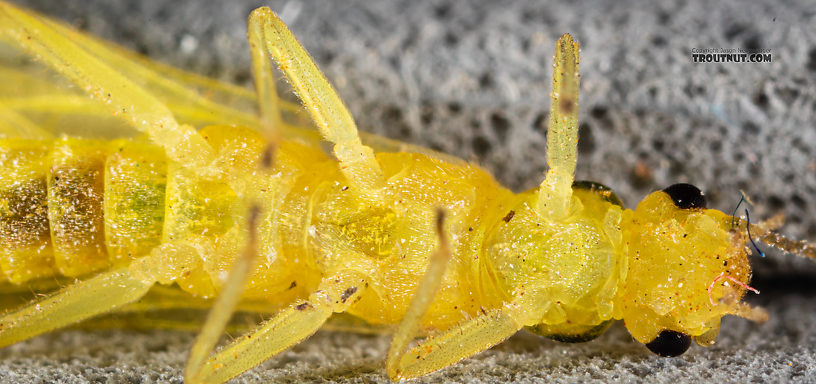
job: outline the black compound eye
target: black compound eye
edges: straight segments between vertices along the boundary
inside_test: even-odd
[[[663,192],[667,193],[671,198],[676,206],[681,209],[702,209],[707,207],[707,201],[702,191],[693,185],[685,183],[677,183],[679,184],[674,184],[664,189]]]
[[[646,344],[647,348],[654,353],[662,357],[675,357],[681,355],[689,349],[691,342],[691,336],[679,332],[667,330],[664,330],[652,341]]]

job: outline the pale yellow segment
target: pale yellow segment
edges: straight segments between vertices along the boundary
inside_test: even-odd
[[[51,164],[48,175],[48,216],[54,250],[55,264],[62,274],[66,276],[76,277],[101,270],[109,266],[105,242],[103,208],[105,160],[108,154],[106,142],[102,141],[64,138],[53,143],[50,154]]]
[[[216,285],[220,285],[219,275],[228,268],[235,256],[233,252],[227,252],[218,249],[243,241],[243,232],[237,231],[238,221],[242,206],[235,193],[223,180],[212,179],[198,175],[191,169],[172,163],[168,168],[165,207],[165,218],[162,234],[162,245],[152,250],[154,267],[161,268],[162,259],[181,260],[188,260],[189,264],[184,268],[187,272],[178,282],[179,286],[195,296],[212,297],[216,294]],[[175,278],[177,270],[169,270],[170,278]],[[161,282],[168,283],[171,279]]]
[[[375,158],[372,149],[363,145],[360,140],[357,129],[352,117],[336,92],[317,67],[309,55],[297,41],[283,22],[269,8],[263,7],[255,10],[249,18],[250,30],[261,29],[266,45],[266,50],[278,64],[306,108],[324,139],[334,144],[334,153],[341,164],[342,171],[348,180],[361,190],[364,195],[376,196],[385,184],[380,167]]]
[[[264,144],[258,132],[248,128],[225,126],[211,126],[202,129],[201,136],[218,152],[213,165],[223,172],[213,175],[200,175],[193,170],[178,164],[170,163],[168,168],[164,223],[161,249],[153,251],[159,254],[166,252],[168,257],[191,260],[196,265],[177,281],[180,286],[192,294],[211,298],[224,282],[224,278],[235,260],[244,250],[247,239],[245,222],[250,203],[259,194],[266,197],[261,203],[265,207],[273,202],[275,190],[269,180],[253,174],[256,169]],[[265,248],[266,239],[261,239],[261,248]]]
[[[193,237],[207,237],[215,241],[220,237],[225,235],[235,224],[234,220],[240,208],[237,196],[233,190],[224,180],[197,177],[195,172],[175,163],[171,163],[168,170],[167,182],[166,215],[164,223],[163,239],[164,243],[184,240]]]
[[[104,204],[105,241],[112,265],[124,265],[134,258],[148,254],[150,250],[161,243],[165,204],[165,192],[167,181],[167,161],[161,148],[144,143],[122,140],[109,143],[111,154],[106,159],[104,171],[104,183],[105,187]]]
[[[48,220],[47,185],[49,143],[45,141],[25,140],[0,140],[0,193],[0,266],[10,282],[17,284],[33,279],[49,277],[56,274]]]
[[[69,38],[35,16],[7,4],[0,4],[0,32],[6,34],[35,55],[38,55],[41,61],[71,80],[78,86],[101,103],[107,106],[110,112],[126,120],[140,131],[146,133],[154,142],[162,147],[173,161],[188,165],[194,169],[205,169],[213,157],[213,150],[197,133],[193,127],[178,124],[169,109],[151,94],[76,44]]]
[[[577,158],[578,125],[577,120],[579,80],[578,62],[579,46],[569,34],[564,34],[556,44],[556,52],[554,58],[552,100],[549,125],[547,137],[547,156],[550,169],[540,187],[538,206],[538,210],[543,216],[558,220],[566,218],[569,213],[570,207],[572,186]]]

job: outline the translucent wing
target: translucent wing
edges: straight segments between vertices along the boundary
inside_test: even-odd
[[[168,107],[179,122],[196,126],[212,124],[229,124],[252,125],[256,122],[253,111],[254,96],[246,90],[179,71],[148,60],[90,36],[78,32],[64,25],[42,18],[41,22],[72,41],[75,45],[141,87]],[[30,57],[15,40],[14,33],[2,33],[0,37],[0,51],[2,55],[0,75],[4,81],[0,96],[7,110],[12,110],[43,129],[53,132],[66,132],[82,136],[111,137],[132,136],[136,131],[113,117],[107,110],[53,71]],[[84,126],[80,132],[70,132],[73,126]],[[76,115],[75,124],[65,118]]]
[[[5,137],[46,138],[64,133],[75,136],[101,138],[130,137],[137,135],[136,131],[68,81],[33,59],[6,34],[0,34],[0,80],[4,86],[0,90],[0,135]],[[79,32],[61,23],[42,18],[47,25],[70,39],[78,46],[140,86],[166,105],[180,123],[200,127],[217,124],[257,126],[255,93],[245,88],[190,73],[156,62],[97,38]],[[321,138],[299,104],[281,98],[279,106],[284,124],[282,131],[284,136],[317,145]],[[463,163],[460,159],[418,146],[363,132],[362,141],[379,152],[407,152],[420,153],[450,162]]]

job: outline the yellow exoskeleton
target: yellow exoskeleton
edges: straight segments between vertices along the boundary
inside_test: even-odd
[[[718,334],[721,317],[730,314],[761,321],[766,314],[741,302],[752,274],[745,249],[751,234],[772,245],[813,258],[816,251],[810,243],[788,241],[772,231],[781,220],[752,224],[706,207],[703,193],[689,184],[677,184],[647,196],[634,210],[624,209],[612,191],[599,184],[575,181],[579,76],[578,44],[565,34],[556,45],[548,145],[549,169],[540,187],[516,195],[477,166],[428,150],[360,134],[342,101],[280,19],[266,7],[253,11],[247,25],[257,94],[153,64],[52,21],[7,4],[0,4],[0,32],[5,58],[17,65],[2,67],[3,89],[0,93],[0,276],[10,285],[67,277],[78,281],[0,318],[0,345],[4,346],[99,315],[134,305],[156,285],[173,285],[195,298],[216,298],[187,362],[185,377],[189,383],[222,383],[312,335],[335,313],[347,313],[375,325],[393,326],[394,338],[386,358],[386,371],[393,380],[409,379],[440,369],[497,344],[523,328],[558,340],[585,341],[600,335],[613,320],[622,319],[633,337],[661,356],[683,354],[692,339],[709,346]],[[249,302],[276,314],[243,337],[212,353],[235,309]],[[296,122],[297,108],[277,97],[269,57],[277,63],[303,104],[320,137],[332,146],[330,155],[322,151],[313,133]],[[83,132],[119,137],[113,141],[81,138]],[[255,102],[259,111],[256,115],[239,106]]]

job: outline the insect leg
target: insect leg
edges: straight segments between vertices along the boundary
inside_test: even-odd
[[[546,217],[551,217],[557,220],[568,216],[577,156],[578,127],[577,118],[579,81],[578,58],[579,46],[569,34],[564,34],[556,44],[556,52],[554,58],[552,99],[547,142],[547,153],[549,168],[545,179],[540,186],[538,205],[538,212]]]
[[[522,310],[510,304],[500,308],[487,310],[479,316],[422,341],[412,348],[406,347],[401,353],[389,354],[389,359],[386,363],[389,377],[393,380],[404,380],[414,378],[441,369],[489,348],[501,342],[514,334],[521,329],[522,325],[512,313]]]
[[[185,372],[188,381],[193,382],[211,352],[215,347],[220,337],[230,320],[238,304],[248,276],[251,272],[257,252],[257,223],[260,212],[260,207],[256,205],[249,209],[248,228],[249,238],[242,254],[233,264],[223,288],[208,315],[204,325],[196,339],[187,362]]]
[[[344,311],[358,299],[366,286],[366,277],[358,272],[347,270],[337,273],[323,280],[316,291],[304,302],[290,305],[254,330],[230,344],[205,361],[199,360],[199,351],[193,351],[196,355],[192,356],[185,371],[185,381],[189,383],[222,383],[276,355],[310,336],[320,328],[333,313]]]
[[[253,60],[258,60],[266,54],[271,56],[285,75],[299,97],[324,139],[334,144],[333,152],[341,164],[341,169],[348,180],[352,182],[365,196],[376,197],[385,184],[382,172],[371,148],[362,144],[359,137],[356,125],[342,101],[307,53],[276,14],[266,7],[253,10],[249,18],[250,43],[253,50],[261,50],[261,52],[253,52]],[[264,74],[255,80],[264,82],[258,86],[265,89],[259,93],[264,103],[264,98],[271,99],[264,84],[270,83],[265,67],[255,62],[255,71],[260,70]]]
[[[408,349],[408,345],[420,331],[420,321],[429,307],[438,289],[451,255],[448,242],[447,235],[444,231],[444,213],[440,210],[436,216],[437,233],[439,240],[439,247],[430,258],[426,272],[415,293],[401,323],[395,333],[388,352],[386,366],[387,371],[392,378],[399,376],[400,372],[398,366]]]
[[[450,256],[450,250],[442,227],[443,219],[441,213],[437,217],[437,232],[440,238],[440,247],[431,258],[426,273],[417,290],[402,321],[395,334],[387,356],[386,369],[391,380],[400,380],[413,378],[445,367],[497,344],[522,328],[520,322],[512,316],[513,310],[510,304],[498,309],[486,310],[482,315],[425,340],[411,349],[410,343],[419,334],[420,322],[431,303],[440,283]]]
[[[265,138],[269,142],[277,142],[279,133],[279,128],[282,124],[280,112],[280,104],[276,89],[274,76],[270,62],[267,56],[267,52],[264,48],[265,42],[269,39],[266,35],[266,29],[262,28],[262,24],[258,22],[252,22],[248,22],[248,40],[250,47],[250,51],[252,62],[252,71],[255,81],[255,86],[258,100],[259,120],[261,131]]]
[[[121,306],[139,300],[155,282],[135,277],[127,267],[121,269],[105,272],[87,280],[78,282],[59,291],[57,293],[0,317],[0,347],[9,345],[55,329],[67,326],[98,314],[104,313]]]

